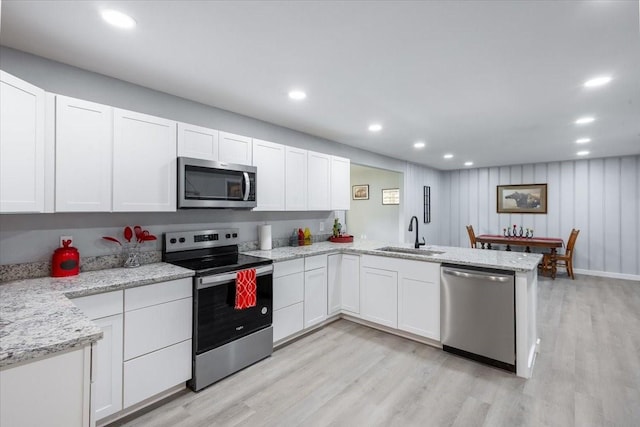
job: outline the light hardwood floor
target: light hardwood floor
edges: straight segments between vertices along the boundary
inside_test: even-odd
[[[555,280],[539,278],[538,328],[542,344],[532,379],[524,380],[494,368],[454,356],[437,349],[343,320],[338,321],[277,351],[270,357],[198,393],[186,392],[150,412],[114,425],[141,426],[496,426],[640,426],[640,282],[580,276],[574,281],[562,277]]]

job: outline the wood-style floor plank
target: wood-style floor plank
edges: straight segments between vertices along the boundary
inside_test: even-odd
[[[574,281],[564,278],[539,280],[538,329],[542,341],[532,379],[524,380],[506,372],[455,356],[431,347],[343,320],[337,321],[275,352],[272,356],[217,383],[198,393],[187,391],[153,410],[113,423],[132,427],[257,426],[590,426],[640,426],[640,282],[583,276]]]

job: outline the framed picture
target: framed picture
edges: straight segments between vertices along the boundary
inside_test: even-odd
[[[353,185],[352,188],[352,199],[355,200],[368,200],[369,198],[369,185]]]
[[[399,190],[400,189],[397,188],[393,189],[382,189],[382,204],[385,205],[399,205],[400,199],[400,195]]]
[[[522,213],[547,214],[547,184],[524,184],[522,185],[501,185],[497,186],[497,213]]]

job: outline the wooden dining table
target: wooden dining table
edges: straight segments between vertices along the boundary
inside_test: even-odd
[[[481,248],[485,250],[485,244],[487,249],[492,249],[492,244],[506,245],[506,250],[510,251],[512,246],[525,246],[525,252],[531,252],[530,247],[539,247],[551,249],[550,250],[551,277],[555,279],[557,268],[557,248],[560,248],[564,246],[563,239],[550,237],[536,237],[532,238],[522,237],[506,237],[502,235],[497,235],[484,234],[476,236],[476,242],[481,244]]]

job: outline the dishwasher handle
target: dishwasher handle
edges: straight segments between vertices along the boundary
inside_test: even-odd
[[[513,280],[512,276],[507,276],[488,274],[484,274],[481,272],[470,272],[443,268],[442,270],[443,274],[457,277],[467,279],[479,279],[492,281],[499,282],[507,282]]]

